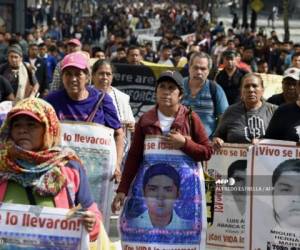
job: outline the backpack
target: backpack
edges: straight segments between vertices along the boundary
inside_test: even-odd
[[[217,102],[216,96],[217,92],[217,83],[215,81],[209,80],[209,88],[211,96],[213,102],[214,114],[215,119],[217,119],[217,114],[216,110]]]

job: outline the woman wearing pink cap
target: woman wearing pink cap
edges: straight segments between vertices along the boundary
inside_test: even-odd
[[[110,96],[109,95],[88,86],[90,78],[88,58],[83,52],[75,52],[65,56],[61,63],[62,67],[62,77],[64,89],[52,93],[47,96],[46,99],[54,108],[60,120],[79,121],[83,121],[92,122],[104,125],[115,130],[114,135],[116,143],[117,155],[117,164],[113,177],[117,183],[119,182],[121,175],[120,168],[123,152],[123,132],[120,121],[119,121],[116,109]]]
[[[8,114],[0,130],[0,202],[18,204],[35,205],[46,207],[66,208],[67,209],[76,207],[80,204],[84,211],[82,214],[82,222],[88,232],[89,232],[91,241],[97,240],[101,221],[101,215],[92,196],[85,171],[81,162],[77,155],[71,149],[62,149],[58,147],[60,140],[60,124],[54,110],[51,105],[41,99],[35,98],[27,98],[18,102]]]

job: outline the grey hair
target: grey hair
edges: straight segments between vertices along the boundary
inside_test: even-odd
[[[213,62],[212,63],[212,58],[207,53],[203,52],[194,52],[190,57],[189,62],[189,66],[192,65],[196,57],[197,58],[203,58],[207,59],[208,63],[208,67],[210,71],[211,70]]]

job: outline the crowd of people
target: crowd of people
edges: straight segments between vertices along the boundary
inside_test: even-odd
[[[1,149],[0,178],[6,179],[4,201],[15,203],[40,204],[62,207],[72,207],[79,203],[87,210],[83,222],[92,239],[96,239],[99,227],[100,214],[91,196],[82,163],[75,154],[69,154],[56,148],[60,134],[59,121],[67,120],[98,123],[113,129],[117,153],[115,170],[112,177],[119,185],[112,207],[113,212],[120,209],[143,160],[143,146],[147,135],[160,135],[168,146],[181,151],[196,161],[210,160],[213,148],[220,149],[224,142],[237,143],[257,143],[260,138],[267,138],[300,142],[300,136],[300,52],[300,44],[289,41],[281,41],[273,30],[269,36],[261,31],[255,32],[231,27],[226,30],[222,22],[213,27],[208,11],[181,4],[167,5],[160,9],[154,3],[149,6],[135,4],[126,6],[119,4],[99,7],[91,19],[68,23],[69,19],[62,14],[53,19],[47,11],[44,21],[32,20],[32,26],[26,34],[0,32],[0,102],[7,100],[16,102],[0,129],[1,144],[5,146]],[[174,67],[159,76],[155,86],[156,105],[135,123],[130,104],[130,97],[113,86],[114,64],[143,65],[146,61]],[[274,95],[267,100],[263,99],[264,83],[259,73],[283,75],[282,93]],[[151,29],[151,19],[161,20],[154,36],[161,37],[156,51],[151,43],[140,44],[135,29]],[[124,127],[134,133],[133,141],[122,171],[121,167],[124,155]],[[76,199],[71,204],[59,203],[56,198],[67,199],[65,187],[68,180],[74,184]],[[21,189],[26,198],[14,197],[11,190]],[[182,35],[194,33],[193,40],[183,40]],[[104,26],[107,32],[104,44],[97,44],[104,33]],[[74,171],[80,177],[77,181],[70,178]],[[176,67],[186,73],[185,77],[174,71]],[[96,58],[96,62],[90,67],[90,58]],[[34,165],[38,170],[38,174],[26,175],[35,172]],[[20,158],[14,158],[10,152],[17,154]],[[53,179],[48,179],[49,175],[54,175]]]

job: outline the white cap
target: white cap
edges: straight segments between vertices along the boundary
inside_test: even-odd
[[[293,68],[289,68],[284,71],[283,78],[284,79],[289,77],[294,79],[295,80],[299,80],[300,78],[300,69],[295,67],[291,67]]]

